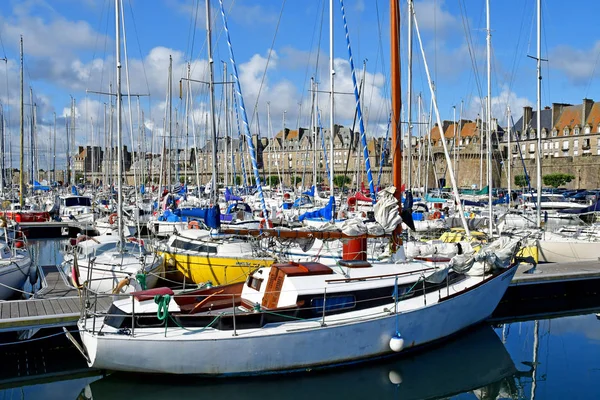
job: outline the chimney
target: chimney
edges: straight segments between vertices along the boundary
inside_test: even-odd
[[[581,126],[582,128],[586,125],[589,114],[594,103],[594,101],[590,99],[585,98],[583,99],[582,110],[582,115]]]
[[[529,130],[527,128],[530,123],[532,118],[532,107],[530,106],[524,106],[523,109],[522,131],[523,134]]]
[[[81,154],[83,151],[84,147],[82,146],[78,146],[78,154]]]
[[[570,104],[562,103],[552,103],[552,125],[551,129],[555,127],[565,107],[570,106]]]

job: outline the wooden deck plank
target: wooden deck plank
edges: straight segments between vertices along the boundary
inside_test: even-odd
[[[63,309],[63,308],[60,300],[56,299],[49,299],[49,300],[53,307],[55,311],[55,314],[63,314],[70,313],[70,310],[66,309],[67,310]]]
[[[35,306],[37,315],[41,316],[46,315],[47,315],[42,300],[33,300],[32,302],[34,305]]]
[[[64,298],[63,306],[65,306],[69,308],[70,312],[76,313],[80,313],[79,301],[77,298],[69,297],[68,298]]]
[[[15,302],[11,302],[10,307],[10,318],[17,318],[19,317],[19,313],[18,304]]]
[[[26,301],[18,301],[17,303],[19,310],[19,317],[22,318],[28,317],[29,315],[26,303]]]
[[[10,303],[6,302],[1,302],[0,305],[0,319],[6,319],[10,318]]]
[[[28,316],[37,316],[37,310],[33,301],[29,300],[31,301],[26,301],[25,304],[27,308],[27,312]]]
[[[45,310],[45,315],[53,315],[57,314],[57,312],[54,307],[52,303],[47,299],[46,299],[42,301],[42,304]]]

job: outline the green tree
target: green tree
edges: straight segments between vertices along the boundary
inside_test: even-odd
[[[515,185],[519,187],[523,187],[527,186],[527,181],[525,175],[515,175],[514,177],[514,181]]]
[[[335,175],[333,179],[334,185],[339,188],[340,188],[345,185],[348,185],[351,181],[350,177],[343,175]]]
[[[291,180],[292,184],[292,185],[296,185],[300,183],[302,181],[302,177],[300,176],[292,176]]]
[[[179,178],[179,182],[182,184],[185,184],[185,178],[184,176],[180,176]]]
[[[279,183],[279,177],[275,175],[271,175],[266,178],[266,181],[269,186],[277,186]]]
[[[571,174],[558,173],[554,173],[543,176],[543,183],[548,186],[555,188],[557,188],[573,180],[575,176]]]
[[[236,175],[234,181],[235,179],[235,184],[237,185],[241,185],[242,180],[242,176],[238,175]]]

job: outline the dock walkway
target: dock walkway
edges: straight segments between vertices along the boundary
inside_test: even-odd
[[[0,302],[0,332],[5,332],[30,329],[69,326],[75,325],[80,316],[82,305],[77,289],[67,285],[65,275],[58,270],[57,266],[42,266],[41,271],[42,287],[31,300],[16,300]],[[111,303],[111,298],[98,298],[98,308],[108,309]]]

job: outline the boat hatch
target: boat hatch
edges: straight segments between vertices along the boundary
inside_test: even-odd
[[[339,260],[338,263],[340,266],[348,268],[368,268],[372,267],[371,263],[366,261],[360,260]]]
[[[322,275],[333,274],[333,270],[329,267],[323,264],[315,262],[305,262],[301,263],[292,262],[284,264],[276,264],[272,266],[272,268],[279,269],[286,275],[291,277],[300,276]]]

